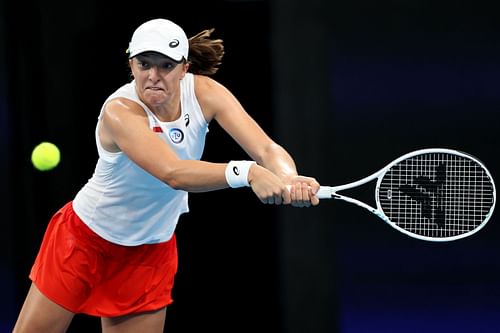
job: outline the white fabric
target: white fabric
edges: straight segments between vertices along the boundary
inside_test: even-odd
[[[129,44],[129,57],[131,58],[143,52],[152,51],[158,52],[177,61],[181,61],[183,59],[188,60],[189,44],[187,36],[181,27],[171,21],[164,19],[154,19],[144,23],[136,29]]]
[[[167,241],[172,237],[180,215],[188,211],[188,192],[175,190],[142,169],[121,152],[115,153],[108,152],[102,147],[98,136],[97,125],[95,134],[99,158],[93,176],[75,197],[73,204],[75,212],[92,230],[110,242],[129,246]],[[189,72],[181,82],[181,117],[171,122],[162,122],[138,99],[134,81],[123,86],[110,96],[105,102],[118,97],[122,97],[135,101],[143,107],[148,117],[151,129],[173,148],[180,158],[199,160],[203,152],[208,125],[202,113],[194,92],[194,76]]]
[[[244,160],[242,161],[230,161],[226,167],[225,172],[226,181],[231,188],[247,187],[250,186],[248,181],[248,177],[249,171],[251,166],[257,162]]]

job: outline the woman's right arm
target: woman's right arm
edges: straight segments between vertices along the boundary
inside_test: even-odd
[[[99,134],[101,143],[106,150],[113,152],[121,151],[126,154],[129,158],[146,171],[173,188],[193,192],[201,192],[221,189],[229,187],[225,178],[225,163],[212,163],[195,160],[183,160],[178,157],[171,147],[162,140],[149,128],[147,116],[141,106],[134,102],[126,99],[115,99],[106,104],[100,123]]]
[[[142,168],[174,189],[179,189],[191,192],[205,192],[222,189],[229,187],[225,175],[227,163],[214,163],[196,160],[181,160],[169,145],[162,140],[149,128],[147,116],[141,106],[134,102],[126,99],[116,99],[107,103],[102,116],[99,131],[99,137],[104,148],[110,151],[121,151]],[[254,164],[251,168],[252,182],[259,185],[260,191],[256,194],[263,203],[270,203],[269,198],[280,196],[279,200],[273,199],[272,202],[276,204],[290,204],[290,197],[288,191],[283,195],[282,183],[275,175],[262,167]]]

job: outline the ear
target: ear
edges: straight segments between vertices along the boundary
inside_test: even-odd
[[[185,62],[183,65],[183,72],[181,76],[181,80],[182,80],[188,71],[189,67],[189,63]]]
[[[129,67],[130,71],[130,75],[132,79],[134,79],[133,70],[132,71],[133,66],[132,68],[133,64],[133,59],[129,59],[128,62]]]

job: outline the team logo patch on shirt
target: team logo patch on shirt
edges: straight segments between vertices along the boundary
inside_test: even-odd
[[[171,141],[177,144],[183,141],[184,137],[184,134],[181,129],[177,128],[172,128],[171,130],[170,128],[169,134]]]

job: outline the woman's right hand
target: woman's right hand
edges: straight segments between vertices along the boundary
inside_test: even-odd
[[[291,203],[291,199],[290,192],[284,182],[276,175],[267,169],[254,163],[249,170],[248,181],[253,191],[262,203],[266,204],[283,205],[287,205]]]

